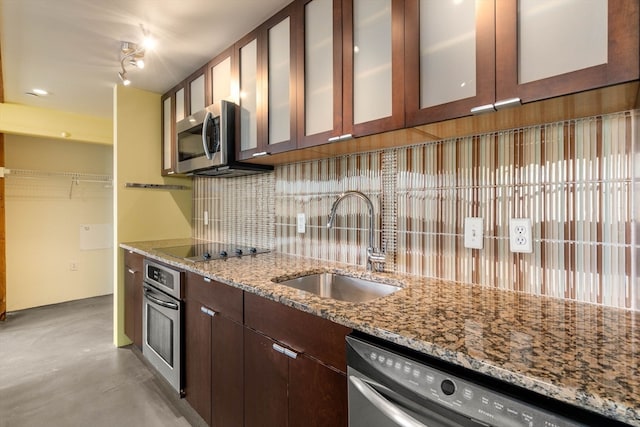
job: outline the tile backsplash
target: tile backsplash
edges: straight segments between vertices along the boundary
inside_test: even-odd
[[[358,190],[366,194],[374,204],[376,246],[386,250],[385,270],[489,286],[535,294],[640,310],[639,248],[640,188],[639,110],[432,142],[405,147],[278,166],[273,173],[229,179],[194,178],[194,237],[208,240],[267,247],[283,253],[364,265],[368,243],[368,216],[365,202],[356,198],[345,199],[338,208],[335,227],[327,229],[327,217],[333,201],[345,190]],[[530,218],[533,225],[533,254],[514,254],[509,251],[509,218]],[[484,247],[480,250],[463,248],[463,226],[465,217],[483,217]],[[306,233],[296,233],[296,214],[306,214]],[[204,226],[204,211],[209,211],[209,224]]]

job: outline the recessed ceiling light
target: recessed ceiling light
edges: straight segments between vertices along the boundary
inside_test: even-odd
[[[46,96],[49,94],[48,91],[47,91],[43,89],[35,88],[32,90],[32,94],[33,93],[40,96]]]

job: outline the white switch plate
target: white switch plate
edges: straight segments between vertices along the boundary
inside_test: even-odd
[[[464,248],[483,249],[483,218],[479,217],[467,217],[464,221]]]
[[[530,218],[511,218],[509,225],[510,247],[511,252],[518,253],[533,253],[532,240],[532,224]]]
[[[204,213],[203,217],[203,221],[205,226],[209,224],[209,215],[207,210],[205,210]]]
[[[305,233],[306,229],[306,218],[304,213],[298,213],[297,216],[297,232],[300,233]]]

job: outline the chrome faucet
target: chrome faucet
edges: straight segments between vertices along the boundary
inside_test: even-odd
[[[373,271],[375,266],[375,271],[381,271],[385,262],[385,253],[375,248],[374,243],[375,237],[374,239],[375,218],[373,205],[371,201],[366,195],[359,191],[352,191],[343,192],[334,202],[331,208],[328,219],[327,228],[331,228],[335,219],[336,209],[342,200],[350,196],[355,196],[365,201],[368,207],[369,221],[369,241],[367,251],[367,263],[366,265],[367,271]]]

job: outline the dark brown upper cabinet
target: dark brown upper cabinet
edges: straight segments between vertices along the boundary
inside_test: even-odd
[[[298,147],[306,147],[349,138],[351,136],[363,136],[404,127],[404,0],[302,0],[297,3],[300,17],[298,31],[298,73],[297,77],[298,97]]]
[[[186,101],[185,81],[183,81],[162,96],[161,100],[162,110],[161,161],[161,176],[167,176],[175,174],[176,166],[176,123],[186,117]]]
[[[185,117],[202,110],[209,104],[206,101],[206,66],[199,69],[190,76],[187,79],[185,83]]]
[[[294,3],[275,15],[254,31],[237,43],[235,51],[236,61],[235,69],[238,75],[239,87],[240,122],[239,136],[240,145],[238,153],[238,159],[245,160],[290,150],[296,148],[296,46],[295,31],[297,24]]]
[[[469,115],[471,109],[477,106],[494,103],[495,97],[495,0],[457,1],[407,0],[405,4],[406,28],[406,124],[411,126]]]
[[[634,0],[608,2],[604,0],[593,2],[587,8],[581,0],[558,1],[518,0],[484,0],[449,2],[429,0],[406,0],[406,87],[407,125],[412,126],[470,115],[477,106],[489,111],[505,107],[578,92],[639,79],[639,61],[638,2]]]
[[[234,90],[232,73],[234,56],[234,50],[231,46],[218,55],[206,65],[205,92],[205,101],[206,105],[217,104],[222,100],[228,100],[237,103],[237,90]]]
[[[526,102],[588,90],[638,79],[640,75],[639,42],[640,3],[636,0],[623,0],[590,2],[587,8],[581,0],[564,1],[506,0],[496,0],[496,70],[497,74],[496,101],[517,97]]]

